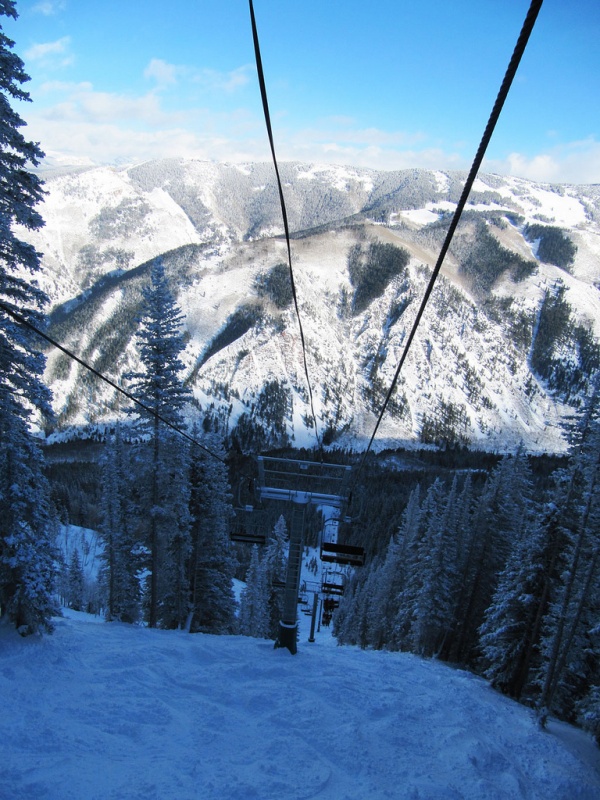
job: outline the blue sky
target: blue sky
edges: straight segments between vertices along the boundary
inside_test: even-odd
[[[471,164],[526,14],[530,0],[450,0],[358,2],[354,0],[254,0],[278,158],[390,169],[417,167],[466,170]],[[27,134],[49,154],[70,160],[121,164],[161,157],[186,157],[222,161],[268,160],[269,154],[254,62],[247,0],[20,0],[18,20],[0,19],[32,79],[27,87],[33,102],[18,107],[28,125]],[[546,0],[488,152],[483,169],[546,181],[600,182],[600,7],[599,0]]]

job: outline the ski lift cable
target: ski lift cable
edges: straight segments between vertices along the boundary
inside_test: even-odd
[[[308,388],[311,412],[315,428],[315,434],[319,448],[322,453],[322,445],[319,434],[308,367],[305,338],[299,308],[292,262],[290,237],[287,213],[281,180],[276,156],[265,81],[260,50],[257,28],[252,0],[249,0],[250,13],[256,64],[267,133],[277,182],[285,235],[291,286],[295,310],[298,321],[303,357],[304,369]]]
[[[373,432],[355,475],[352,488],[356,485],[358,477],[365,463],[366,458],[372,446],[383,417],[396,386],[403,366],[440,271],[445,257],[488,146],[535,23],[544,0],[532,0],[486,127],[447,233],[424,296],[406,343],[393,379],[380,412]]]
[[[0,310],[9,316],[22,326],[32,331],[86,369],[130,400],[149,414],[220,462],[226,464],[225,460],[181,429],[174,425],[161,415],[146,405],[129,392],[124,389],[83,360],[25,318],[0,301]]]

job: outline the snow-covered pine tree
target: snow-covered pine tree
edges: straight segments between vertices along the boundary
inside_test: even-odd
[[[263,556],[268,595],[269,625],[269,638],[277,639],[280,621],[283,613],[283,592],[276,584],[285,582],[287,570],[288,559],[287,554],[289,548],[286,523],[282,514],[275,525]]]
[[[162,560],[159,564],[160,573],[158,582],[159,600],[159,623],[163,628],[186,628],[190,610],[190,589],[188,565],[191,549],[191,517],[189,508],[190,488],[189,478],[190,470],[190,448],[186,440],[182,440],[175,432],[166,434],[162,468],[171,484],[159,494],[161,501],[161,510],[158,517],[165,526],[161,537],[165,547]]]
[[[27,169],[27,165],[37,165],[44,156],[38,145],[27,141],[19,130],[25,123],[11,107],[10,100],[29,100],[29,94],[20,87],[28,80],[22,60],[12,51],[14,44],[0,29],[0,448],[0,616],[9,619],[23,635],[44,629],[51,630],[51,617],[58,611],[53,595],[56,531],[49,501],[49,489],[42,470],[42,453],[30,429],[36,413],[50,414],[50,394],[42,382],[45,361],[34,333],[19,324],[8,312],[12,312],[38,327],[44,327],[43,309],[47,299],[31,277],[40,270],[40,256],[33,247],[19,239],[14,232],[15,224],[32,231],[41,228],[44,222],[34,206],[43,198],[42,184],[36,175]],[[0,0],[0,16],[17,18],[14,0]]]
[[[578,704],[577,707],[578,721],[581,726],[591,732],[597,742],[600,746],[600,684],[596,684],[591,686],[586,694]]]
[[[137,467],[143,488],[141,515],[147,521],[147,545],[150,550],[148,620],[150,628],[159,623],[166,627],[184,626],[188,613],[189,586],[181,585],[185,574],[183,566],[189,554],[189,494],[187,449],[182,438],[159,420],[159,416],[171,424],[180,427],[184,424],[182,413],[191,396],[180,378],[184,367],[180,359],[184,344],[181,332],[183,317],[169,289],[162,260],[158,259],[152,263],[149,287],[144,290],[142,313],[137,333],[142,371],[129,374],[132,393],[151,411],[145,412],[137,406],[129,411],[137,415],[135,429],[140,438]]]
[[[235,613],[236,607],[233,585],[235,562],[229,537],[229,523],[233,513],[226,465],[199,448],[193,448],[190,477],[191,551],[188,567],[188,582],[190,586],[190,630],[216,634],[230,634],[234,632],[236,623]],[[224,457],[223,445],[216,434],[204,436],[205,446],[217,455]],[[193,436],[198,439],[198,430],[194,427]]]
[[[570,716],[574,707],[600,678],[598,666],[598,637],[589,633],[595,626],[600,605],[600,394],[597,384],[581,420],[569,468],[569,475],[557,497],[564,526],[568,530],[570,539],[564,550],[564,566],[561,573],[561,581],[546,619],[542,647],[544,659],[540,674],[541,692],[537,703],[542,723],[548,711],[556,709],[564,716]]]
[[[374,639],[371,624],[376,610],[375,605],[375,596],[378,579],[380,564],[379,562],[373,562],[369,569],[365,571],[365,578],[361,585],[360,591],[357,591],[354,598],[355,606],[353,613],[356,619],[357,627],[357,638],[356,643],[362,648],[372,647]]]
[[[101,576],[105,599],[106,617],[108,621],[137,622],[140,611],[140,588],[137,574],[141,566],[136,544],[137,544],[130,512],[129,491],[130,471],[126,449],[122,437],[121,426],[117,423],[114,435],[109,438],[101,461],[102,477],[102,487],[101,506],[102,520],[100,532],[104,545],[102,556],[103,567]]]
[[[455,478],[449,494],[440,480],[436,480],[429,488],[420,517],[425,528],[419,542],[418,585],[411,616],[410,637],[413,651],[425,656],[431,656],[438,653],[448,632],[452,627],[457,581],[456,531],[453,524],[456,508],[457,487]]]
[[[440,653],[441,659],[450,661],[454,660],[457,644],[457,631],[460,627],[461,622],[459,610],[462,606],[464,591],[463,581],[467,571],[473,538],[477,535],[476,531],[472,530],[471,521],[473,510],[473,499],[474,495],[473,482],[470,474],[468,474],[456,502],[454,511],[448,523],[453,527],[456,551],[457,588],[454,600],[454,608],[452,613],[453,627],[447,631]]]
[[[347,583],[339,607],[334,616],[333,633],[341,644],[357,644],[363,648],[374,646],[374,637],[370,626],[374,617],[374,600],[381,563],[374,559],[369,565],[355,571]]]
[[[515,456],[503,458],[489,476],[472,515],[464,568],[459,580],[461,588],[455,617],[460,620],[454,652],[455,659],[468,665],[477,649],[479,638],[479,629],[483,622],[486,609],[490,606],[499,575],[506,565],[511,542],[519,538],[525,520],[530,517],[532,509],[532,486],[531,473],[526,457],[519,453]]]
[[[71,555],[68,573],[68,606],[76,611],[80,611],[84,610],[84,596],[85,580],[80,557],[77,548],[74,548]]]
[[[402,586],[397,598],[397,609],[392,631],[392,641],[394,649],[408,650],[412,649],[413,643],[411,636],[411,630],[414,617],[415,608],[422,582],[420,561],[422,548],[421,542],[426,524],[424,518],[427,497],[419,504],[420,492],[417,492],[410,500],[404,515],[400,531],[403,542],[403,577]]]
[[[500,575],[497,587],[480,630],[480,646],[486,675],[495,687],[518,699],[527,685],[532,667],[539,667],[539,646],[542,624],[557,583],[562,562],[560,557],[565,545],[565,533],[560,523],[558,508],[552,503],[547,506],[544,517],[527,525],[520,536],[514,543],[506,566]]]
[[[359,589],[359,575],[364,573],[364,569],[354,573],[346,583],[343,596],[340,600],[340,604],[333,618],[333,623],[332,632],[340,644],[352,644],[356,643],[355,631],[354,604],[354,598],[356,593]]]
[[[369,568],[376,573],[374,580],[374,592],[368,607],[368,631],[369,645],[375,649],[380,649],[387,647],[390,637],[389,624],[389,612],[396,609],[397,595],[394,591],[393,586],[396,577],[400,578],[401,570],[401,563],[399,557],[400,546],[393,536],[389,542],[385,557],[376,557],[372,560]]]
[[[380,568],[372,605],[372,618],[369,625],[374,648],[397,649],[398,643],[394,635],[396,621],[400,608],[401,597],[406,585],[408,547],[418,529],[420,513],[420,488],[418,484],[411,493],[397,533],[390,541],[383,563]]]
[[[263,638],[269,638],[269,616],[268,603],[269,595],[265,568],[265,564],[259,557],[257,545],[253,545],[250,564],[246,576],[246,585],[241,593],[240,602],[239,626],[241,635]]]

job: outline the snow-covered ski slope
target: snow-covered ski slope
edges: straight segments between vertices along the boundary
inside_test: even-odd
[[[296,657],[266,641],[242,637],[193,635],[101,622],[84,614],[66,611],[51,637],[22,639],[6,626],[0,630],[0,800],[301,800],[374,800],[392,798],[495,800],[597,800],[600,796],[600,754],[586,734],[555,722],[546,734],[538,729],[530,711],[491,690],[485,682],[467,673],[406,654],[367,651],[334,645],[328,632],[319,633],[314,644],[307,643],[303,630]]]

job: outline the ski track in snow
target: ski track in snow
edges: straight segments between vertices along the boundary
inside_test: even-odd
[[[492,800],[597,800],[600,796],[600,755],[584,732],[554,723],[549,734],[539,731],[530,711],[494,692],[478,677],[406,654],[362,651],[352,647],[337,647],[328,630],[320,632],[314,645],[306,642],[309,620],[302,619],[298,654],[294,657],[267,641],[241,637],[192,635],[114,624],[92,624],[99,619],[67,610],[51,636],[21,640],[11,629],[0,630],[1,761],[0,800],[273,800],[375,800],[381,798]]]

